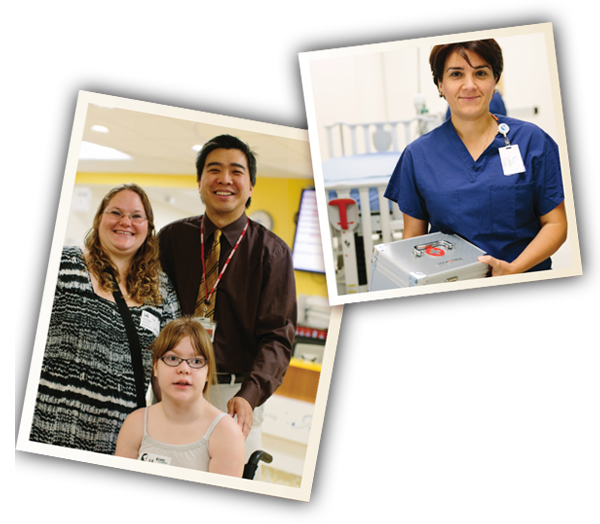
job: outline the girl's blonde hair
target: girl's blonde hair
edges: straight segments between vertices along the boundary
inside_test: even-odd
[[[189,337],[192,346],[198,355],[205,359],[208,363],[207,379],[204,392],[207,396],[211,386],[216,385],[216,366],[213,347],[210,336],[201,324],[196,320],[189,316],[184,316],[168,323],[161,331],[158,336],[148,348],[152,352],[153,366],[157,364],[157,362],[164,354],[173,349],[185,338]]]
[[[158,241],[155,234],[152,208],[148,197],[143,189],[135,183],[120,185],[110,190],[103,199],[94,218],[93,225],[85,236],[84,243],[89,252],[88,269],[96,278],[103,289],[113,293],[116,289],[107,269],[111,267],[118,282],[121,280],[117,269],[103,249],[100,240],[98,231],[103,214],[113,197],[118,193],[126,190],[135,192],[140,197],[148,223],[148,232],[147,237],[134,256],[131,265],[125,284],[131,299],[139,303],[147,303],[157,305],[163,302],[159,287],[160,279],[159,275],[161,268],[159,258]]]

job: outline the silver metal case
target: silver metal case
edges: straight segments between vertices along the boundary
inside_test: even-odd
[[[369,291],[376,291],[479,278],[486,277],[489,266],[478,261],[478,257],[486,253],[467,241],[455,235],[438,232],[380,245],[375,246],[373,250]]]

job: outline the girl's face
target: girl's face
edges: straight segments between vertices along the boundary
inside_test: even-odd
[[[193,348],[189,337],[185,337],[171,350],[166,352],[154,365],[154,370],[163,399],[167,397],[171,400],[178,402],[188,402],[196,400],[202,396],[207,380],[209,370],[208,363],[199,369],[191,368],[190,363],[183,361],[177,365],[177,357],[181,359],[192,359],[198,363],[207,361]],[[163,360],[176,365],[170,366]]]
[[[469,62],[456,52],[449,55],[444,66],[443,79],[439,84],[440,93],[445,97],[450,107],[452,116],[464,119],[475,119],[489,113],[489,104],[493,95],[496,83],[491,66],[479,55],[469,50],[464,50],[470,61]]]

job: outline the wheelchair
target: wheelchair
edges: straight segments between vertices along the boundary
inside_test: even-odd
[[[248,461],[245,465],[242,478],[252,480],[261,461],[268,464],[272,462],[273,458],[270,454],[262,450],[258,450],[253,452]]]

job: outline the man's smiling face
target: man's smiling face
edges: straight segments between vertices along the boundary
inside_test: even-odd
[[[206,214],[215,225],[222,227],[237,220],[244,212],[246,203],[252,194],[253,190],[246,158],[243,152],[237,149],[228,149],[218,148],[208,154],[198,186],[201,197],[206,207]]]

